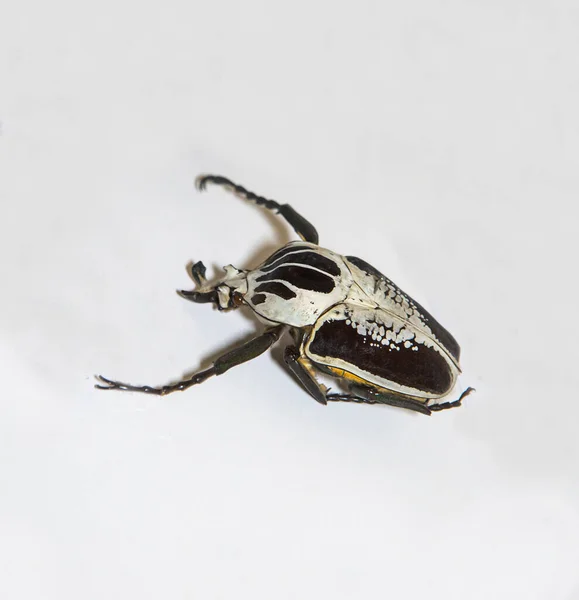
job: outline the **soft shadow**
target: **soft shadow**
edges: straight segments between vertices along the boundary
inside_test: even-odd
[[[243,268],[255,268],[262,263],[276,250],[293,240],[299,239],[298,237],[285,222],[284,219],[275,213],[252,204],[251,206],[270,226],[273,230],[274,235],[272,240],[258,245],[254,245],[246,259],[243,262]]]

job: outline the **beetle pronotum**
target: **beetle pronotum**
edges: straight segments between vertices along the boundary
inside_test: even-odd
[[[211,367],[177,383],[158,387],[131,385],[97,375],[97,389],[131,391],[162,395],[184,390],[256,357],[265,352],[289,329],[294,342],[285,349],[285,364],[305,390],[318,402],[339,401],[388,404],[427,414],[460,405],[463,398],[474,389],[469,387],[456,400],[447,400],[454,389],[459,373],[460,348],[454,337],[422,307],[370,264],[356,257],[340,255],[318,246],[318,234],[314,226],[287,204],[283,205],[255,194],[221,176],[208,175],[197,178],[198,189],[203,191],[208,183],[224,186],[238,196],[271,210],[285,218],[302,240],[289,243],[272,254],[263,264],[252,270],[241,270],[229,265],[224,267],[225,275],[215,286],[208,285],[203,262],[196,263],[191,270],[198,289],[179,292],[182,297],[197,303],[213,303],[220,311],[247,305],[267,327],[265,331],[248,342],[218,358]],[[318,373],[334,377],[347,384],[347,392],[333,393],[317,379]]]

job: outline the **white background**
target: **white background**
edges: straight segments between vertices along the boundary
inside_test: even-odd
[[[577,392],[577,235],[579,192],[579,9],[576,2],[556,0],[293,2],[107,1],[89,3],[27,0],[5,4],[0,19],[0,196],[2,203],[0,329],[0,596],[4,599],[385,599],[579,599],[579,400]],[[241,311],[225,314],[182,301],[173,290],[193,287],[184,269],[190,260],[204,260],[211,270],[228,263],[247,268],[294,236],[272,216],[215,188],[203,195],[194,190],[194,177],[203,171],[223,174],[261,194],[292,204],[318,226],[323,246],[370,261],[423,302],[462,343],[465,382],[479,389],[460,409],[428,417],[388,407],[316,404],[269,354],[185,393],[164,398],[94,391],[94,372],[136,383],[163,384],[205,364],[256,327]]]

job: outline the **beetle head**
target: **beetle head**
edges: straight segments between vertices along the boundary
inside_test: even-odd
[[[243,297],[247,292],[248,285],[247,284],[246,272],[238,269],[228,264],[224,269],[226,273],[225,277],[222,281],[216,288],[218,296],[218,306],[220,310],[235,308],[242,304]]]

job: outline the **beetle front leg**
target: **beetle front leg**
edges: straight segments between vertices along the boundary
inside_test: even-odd
[[[211,367],[177,383],[160,387],[144,386],[137,386],[109,379],[99,375],[94,376],[101,383],[95,384],[95,388],[105,390],[117,390],[138,392],[163,396],[178,391],[183,391],[194,385],[202,383],[210,377],[223,374],[233,367],[253,359],[265,352],[277,341],[284,331],[285,326],[279,326],[265,332],[239,347],[228,352],[216,360]]]
[[[288,204],[282,205],[275,201],[257,195],[241,186],[222,176],[214,175],[204,175],[197,178],[196,183],[199,190],[201,191],[205,190],[207,183],[223,186],[231,191],[243,199],[254,202],[281,215],[294,230],[303,240],[317,245],[319,242],[319,236],[314,226]]]
[[[216,289],[210,289],[205,291],[193,290],[177,290],[177,293],[182,297],[190,301],[197,303],[214,303],[219,309],[218,294]],[[206,272],[206,268],[202,261],[198,261],[188,269],[190,275],[197,285],[197,286],[202,288],[207,285]]]
[[[206,271],[206,267],[202,261],[198,261],[190,267],[190,272],[191,276],[197,285],[201,287],[205,286],[207,284]]]
[[[178,294],[185,299],[197,303],[211,303],[215,304],[219,308],[220,308],[217,290],[213,289],[206,292],[201,292],[194,290],[190,291],[184,290],[177,290]]]

